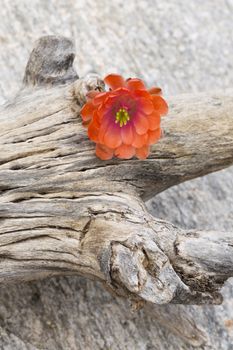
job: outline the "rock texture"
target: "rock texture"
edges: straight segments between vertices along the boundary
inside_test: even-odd
[[[83,74],[90,70],[96,70],[100,74],[114,70],[129,75],[142,76],[150,85],[154,80],[165,89],[166,93],[172,94],[217,88],[226,88],[232,85],[232,63],[231,59],[232,37],[229,29],[232,21],[232,1],[190,1],[188,5],[183,1],[169,1],[165,4],[158,1],[121,2],[117,1],[110,5],[106,0],[97,5],[94,1],[65,2],[59,1],[36,1],[30,4],[26,1],[14,1],[10,2],[1,0],[2,18],[0,26],[1,54],[1,83],[2,101],[17,91],[22,78],[22,73],[33,42],[43,34],[59,34],[75,37],[78,55],[77,60],[78,71]],[[224,289],[225,303],[217,307],[166,306],[144,309],[138,312],[130,313],[130,307],[124,301],[111,298],[98,284],[79,278],[70,277],[0,288],[1,301],[0,308],[1,344],[2,349],[171,349],[191,349],[195,347],[207,349],[231,349],[233,335],[232,296],[232,287],[229,283]],[[202,229],[206,228],[233,231],[232,169],[187,183],[165,192],[158,196],[148,204],[154,213],[186,228]]]

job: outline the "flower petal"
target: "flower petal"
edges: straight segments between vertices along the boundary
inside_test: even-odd
[[[115,74],[111,74],[107,76],[104,79],[105,84],[106,84],[112,89],[116,89],[120,87],[123,87],[125,85],[125,81],[123,77],[120,75]]]
[[[154,108],[154,106],[151,100],[147,98],[139,98],[138,101],[140,107],[144,114],[151,114],[153,112]]]
[[[104,102],[108,95],[108,93],[106,92],[101,92],[103,93],[99,93],[94,97],[93,102],[93,104],[97,106],[102,103]]]
[[[82,124],[85,128],[88,128],[89,124],[90,124],[91,120],[87,121],[83,121]]]
[[[141,97],[148,99],[151,99],[151,97],[150,93],[146,90],[139,89],[141,90],[135,90],[134,92],[134,96]]]
[[[112,126],[111,123],[106,132],[104,136],[104,143],[107,147],[111,148],[115,148],[119,147],[122,143],[121,134],[118,129],[120,128],[117,126]]]
[[[100,104],[97,110],[99,118],[100,123],[104,118],[106,115],[110,115],[111,111],[111,107],[106,107],[106,104]]]
[[[95,110],[93,114],[92,120],[95,122],[99,129],[100,125],[101,119],[99,114],[97,110]]]
[[[97,144],[96,147],[96,153],[97,157],[98,157],[103,160],[108,160],[112,158],[113,156],[113,150],[108,148],[108,147],[105,146],[100,144]]]
[[[98,142],[99,127],[97,122],[92,120],[88,127],[88,136],[90,139],[91,140],[95,142]]]
[[[156,130],[152,130],[154,131],[150,130],[148,132],[148,144],[150,144],[150,145],[155,143],[160,139],[161,135],[161,129],[159,128]]]
[[[114,113],[114,108],[119,98],[117,97],[119,96],[108,96],[104,102],[98,106],[98,112],[100,116],[100,120],[101,120],[103,116],[108,114],[109,115]]]
[[[162,94],[162,89],[158,87],[153,87],[148,90],[149,93],[154,95],[158,95]]]
[[[116,149],[115,152],[114,152],[117,157],[123,159],[128,159],[132,158],[135,154],[135,148],[129,145],[122,145]]]
[[[83,121],[89,121],[92,117],[92,113],[94,112],[95,108],[95,107],[92,102],[88,101],[90,102],[88,102],[81,108],[80,113],[81,116]]]
[[[110,126],[110,121],[108,117],[105,117],[101,123],[100,125],[99,136],[99,143],[104,144],[104,138],[105,134]]]
[[[127,88],[123,87],[118,87],[120,88],[117,88],[114,90],[109,91],[108,93],[110,97],[121,96],[123,94],[129,94],[129,90]]]
[[[130,123],[128,123],[128,124],[122,127],[121,130],[121,136],[123,143],[127,145],[131,145],[133,141],[134,138],[133,129]]]
[[[136,155],[138,159],[146,159],[148,157],[149,153],[149,146],[145,145],[147,146],[144,146],[140,148],[136,149]]]
[[[86,95],[87,98],[92,99],[97,96],[100,92],[95,90],[91,90],[87,92]]]
[[[160,96],[152,96],[153,100],[154,108],[160,115],[166,115],[168,112],[168,106],[165,100]]]
[[[147,116],[147,117],[149,124],[149,130],[154,130],[159,128],[160,126],[161,119],[160,115],[157,111],[153,111],[153,113]]]
[[[115,102],[116,102],[119,97],[119,96],[116,95],[109,92],[108,95],[108,96],[104,103],[104,106],[106,106],[106,108],[112,107]],[[117,91],[116,89],[115,91]]]
[[[136,130],[136,132],[140,135],[145,134],[147,131],[149,127],[149,123],[147,118],[146,116],[142,114],[138,114],[133,120],[134,126]]]
[[[138,135],[135,131],[134,136],[134,138],[132,144],[132,146],[136,148],[140,148],[145,145],[147,144],[148,137],[147,133],[146,133],[142,135]]]
[[[146,88],[146,87],[142,80],[136,78],[130,79],[128,79],[126,83],[127,88],[132,91],[138,90],[140,89],[145,90]]]

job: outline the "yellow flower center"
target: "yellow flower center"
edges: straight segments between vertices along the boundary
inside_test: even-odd
[[[121,128],[122,126],[127,124],[127,123],[130,119],[130,117],[126,109],[122,108],[120,108],[118,112],[116,114],[115,123],[119,123],[120,125]]]

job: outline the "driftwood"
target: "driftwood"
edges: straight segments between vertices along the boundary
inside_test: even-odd
[[[94,156],[94,144],[88,140],[79,115],[80,107],[85,101],[85,93],[91,89],[103,89],[103,82],[95,74],[79,79],[72,66],[74,55],[72,44],[69,40],[59,37],[46,37],[39,40],[29,59],[24,78],[24,85],[14,100],[4,105],[0,111],[0,216],[1,222],[0,233],[0,282],[23,281],[58,275],[78,274],[101,281],[108,289],[137,303],[148,301],[158,304],[173,303],[191,304],[220,303],[222,299],[219,290],[227,279],[233,275],[233,234],[224,232],[204,232],[184,231],[167,222],[156,219],[147,212],[143,201],[168,188],[187,180],[227,167],[233,163],[233,90],[219,94],[215,93],[177,96],[169,99],[170,113],[163,121],[164,137],[158,144],[154,145],[150,157],[143,162],[135,159],[124,161],[117,160],[101,161]]]

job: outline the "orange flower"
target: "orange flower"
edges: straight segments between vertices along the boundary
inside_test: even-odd
[[[83,125],[87,126],[89,138],[96,143],[96,154],[100,159],[105,160],[110,159],[114,156],[123,159],[129,159],[135,156],[140,159],[148,158],[150,145],[158,141],[161,136],[160,120],[163,115],[167,114],[168,110],[167,102],[160,96],[162,90],[155,87],[148,90],[141,79],[129,79],[125,80],[120,75],[110,74],[103,81],[110,87],[109,91],[104,92],[90,91],[87,95],[87,102],[82,108],[80,113],[83,121]]]

